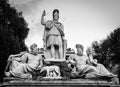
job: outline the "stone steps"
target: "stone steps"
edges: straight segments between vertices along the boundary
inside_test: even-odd
[[[71,80],[56,80],[52,81],[50,80],[46,81],[42,81],[30,80],[14,80],[8,81],[3,83],[3,87],[120,87],[120,85],[115,85],[106,81],[95,80],[83,79],[73,79]]]

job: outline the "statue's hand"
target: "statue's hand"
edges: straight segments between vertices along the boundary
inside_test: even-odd
[[[41,70],[43,68],[39,66],[38,66],[37,70]]]
[[[7,61],[8,62],[12,61],[12,59],[14,56],[15,55],[10,55]]]
[[[98,66],[96,65],[98,64],[96,59],[95,58],[92,62],[91,60],[91,64],[94,66]]]
[[[94,64],[97,65],[98,61],[97,63],[97,59],[94,59]]]
[[[45,16],[46,14],[45,9],[42,14],[42,16]]]
[[[13,60],[9,58],[7,61],[7,62],[11,62]]]

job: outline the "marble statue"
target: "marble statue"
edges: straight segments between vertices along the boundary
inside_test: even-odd
[[[35,75],[35,79],[39,76],[43,78],[54,79],[59,79],[66,78],[66,77],[70,79],[73,78],[93,78],[106,77],[113,78],[118,76],[116,75],[115,75],[107,70],[103,64],[98,63],[96,59],[93,59],[93,53],[91,48],[90,48],[86,51],[87,55],[87,56],[83,54],[84,48],[81,44],[76,44],[77,53],[70,55],[67,59],[66,55],[67,41],[63,38],[65,37],[64,30],[64,26],[58,21],[59,17],[59,11],[58,9],[54,9],[53,12],[52,17],[53,15],[53,20],[47,20],[46,22],[44,18],[46,14],[45,10],[43,11],[41,19],[41,24],[45,27],[44,32],[43,38],[44,50],[44,54],[41,56],[38,51],[37,44],[32,44],[30,47],[31,52],[22,52],[19,54],[14,55],[10,55],[7,62],[9,62],[8,63],[5,70],[5,75],[9,77],[14,76],[12,77],[25,78],[30,78],[32,79]],[[46,73],[43,75],[44,71]],[[43,56],[45,57],[42,57]]]
[[[40,72],[46,71],[46,75],[45,78],[60,78],[61,77],[60,68],[58,66],[54,65],[50,66],[44,66],[41,70]]]
[[[88,56],[84,55],[83,52],[84,49],[82,45],[81,44],[77,44],[76,46],[77,52],[77,54],[74,54],[70,56],[67,60],[68,66],[71,67],[72,71],[72,74],[70,74],[74,77],[78,77],[91,78],[98,78],[102,76],[102,77],[104,76],[112,78],[113,77],[117,77],[117,76],[108,71],[102,64],[98,63],[97,62],[96,60],[94,61],[91,53],[89,51],[88,54],[89,52]]]
[[[64,32],[64,28],[62,24],[63,23],[61,23],[58,21],[59,17],[59,10],[57,9],[56,8],[53,12],[52,17],[53,15],[53,20],[51,20],[45,21],[44,17],[46,14],[45,10],[43,11],[41,19],[41,24],[45,26],[44,34],[43,39],[44,43],[45,55],[47,56],[46,58],[61,59],[65,58],[65,54],[66,46],[65,48],[66,44],[66,40],[64,40],[64,36],[65,36]]]
[[[32,78],[32,74],[33,76],[35,74],[38,67],[39,67],[39,68],[43,66],[42,59],[41,55],[39,54],[38,53],[37,45],[36,44],[32,44],[30,47],[31,51],[31,53],[24,53],[24,55],[22,55],[19,59],[18,57],[19,61],[20,62],[22,62],[20,64],[16,65],[17,66],[11,69],[7,72],[5,72],[5,75],[10,77],[11,76],[22,78]]]
[[[7,65],[5,71],[13,70],[14,69],[18,66],[24,62],[22,60],[21,62],[21,57],[28,51],[23,51],[25,52],[21,52],[18,54],[11,55],[13,54],[11,54],[8,59],[7,61]]]

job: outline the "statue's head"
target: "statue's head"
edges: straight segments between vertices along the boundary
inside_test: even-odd
[[[54,9],[53,12],[52,16],[53,14],[53,19],[54,21],[58,21],[59,17],[59,10],[58,9]]]
[[[76,44],[77,54],[81,56],[83,55],[84,47],[80,44]]]
[[[31,45],[30,48],[32,54],[38,54],[38,52],[37,43],[36,45],[35,43]]]

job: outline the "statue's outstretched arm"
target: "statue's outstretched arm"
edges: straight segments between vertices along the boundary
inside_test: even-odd
[[[20,60],[19,56],[20,57],[26,52],[22,52],[19,54],[10,55],[7,61],[8,61],[8,62],[13,60],[14,59],[20,61],[19,58]]]
[[[43,66],[43,59],[41,55],[38,57],[40,57],[39,61],[39,65],[37,69],[37,70],[41,70]]]
[[[91,64],[96,65],[97,65],[97,59],[93,59],[94,52],[92,48],[90,47],[89,47],[86,52],[89,59],[88,60]]]
[[[46,14],[45,10],[44,10],[41,17],[41,24],[44,25],[45,25],[45,21],[44,17]]]

